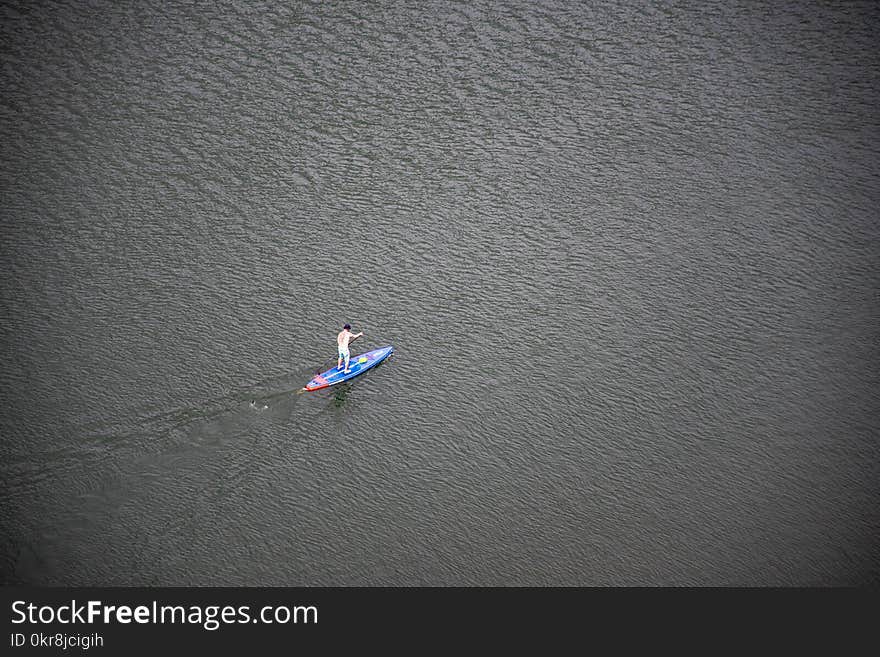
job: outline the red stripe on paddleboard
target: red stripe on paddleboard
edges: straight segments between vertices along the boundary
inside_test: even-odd
[[[317,375],[306,387],[310,390],[315,390],[327,387],[331,384],[321,375]]]

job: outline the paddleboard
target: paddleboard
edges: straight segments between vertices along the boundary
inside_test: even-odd
[[[393,351],[393,346],[386,346],[360,355],[351,357],[349,363],[350,373],[344,373],[342,368],[334,367],[317,375],[305,386],[303,390],[310,391],[322,389],[351,379],[367,371],[387,358]]]

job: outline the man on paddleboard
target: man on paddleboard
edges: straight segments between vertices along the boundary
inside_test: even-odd
[[[338,351],[339,357],[337,369],[343,368],[343,359],[345,368],[343,373],[350,373],[349,365],[350,355],[349,346],[349,342],[362,336],[363,332],[351,334],[351,325],[346,323],[337,337]]]

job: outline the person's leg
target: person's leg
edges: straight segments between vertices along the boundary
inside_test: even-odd
[[[343,373],[347,373],[346,374],[350,372],[349,365],[350,359],[350,355],[348,352],[345,357],[345,368]]]

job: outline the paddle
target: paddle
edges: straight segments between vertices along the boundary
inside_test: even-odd
[[[325,368],[335,360],[338,361],[338,356],[325,360],[321,367],[314,372],[319,375]],[[365,357],[359,357],[356,359],[352,359],[349,361],[350,365],[355,364],[362,364],[369,360]],[[349,345],[363,335],[362,333],[349,339]],[[305,387],[297,390],[297,394],[301,394],[307,390]]]
[[[322,364],[315,372],[317,374],[324,370],[334,361],[338,361],[338,353],[337,356],[332,357],[324,361]],[[363,336],[360,333],[359,335],[350,339],[349,344]]]

